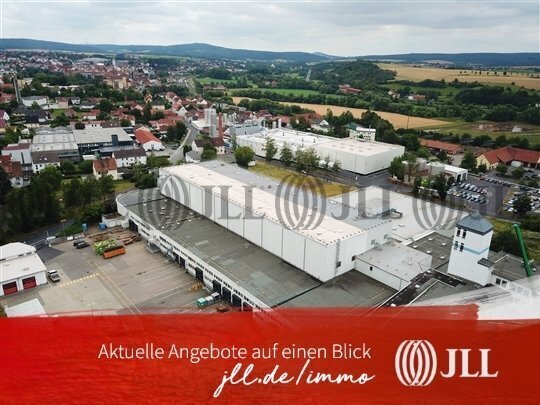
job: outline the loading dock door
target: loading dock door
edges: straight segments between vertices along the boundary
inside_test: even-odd
[[[248,312],[249,312],[253,311],[252,307],[249,304],[245,303],[243,305],[243,311]]]
[[[35,277],[30,277],[22,280],[23,288],[25,290],[33,288],[37,285]]]
[[[195,274],[197,280],[204,281],[203,270],[199,268],[196,268],[195,270]]]
[[[224,301],[230,302],[231,300],[231,291],[225,287],[223,287],[222,293],[222,297]]]
[[[179,263],[182,268],[185,268],[185,259],[181,256],[179,256]]]
[[[213,282],[213,291],[216,292],[221,295],[222,291],[220,290],[222,289],[221,285],[222,284],[215,280]]]
[[[13,282],[2,285],[3,289],[4,295],[7,295],[12,294],[17,292],[18,290],[16,282]]]
[[[242,302],[241,298],[234,294],[232,296],[232,303],[234,307],[241,307],[242,303]]]

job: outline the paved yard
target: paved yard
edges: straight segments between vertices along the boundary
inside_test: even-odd
[[[78,313],[138,314],[151,312],[174,313],[197,310],[196,299],[209,295],[208,291],[195,288],[198,282],[176,263],[169,261],[160,253],[152,254],[145,247],[144,242],[138,242],[126,247],[127,254],[106,260],[96,254],[91,247],[83,249],[75,249],[71,241],[51,247],[46,247],[37,251],[48,269],[57,269],[62,281],[37,287],[32,290],[1,298],[0,303],[7,306],[12,306],[36,298],[40,301],[47,314]],[[216,311],[216,306],[204,309],[204,311]]]

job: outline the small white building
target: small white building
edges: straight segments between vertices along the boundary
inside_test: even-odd
[[[0,283],[2,287],[0,289],[0,296],[8,295],[21,291],[30,289],[42,284],[47,284],[46,273],[46,268],[33,246],[17,242],[0,246]]]
[[[489,249],[493,233],[493,226],[476,211],[458,222],[456,228],[453,239],[453,247],[450,256],[448,270],[448,274],[460,277],[483,286],[487,285],[491,280],[491,275],[494,263],[488,260]]]
[[[35,102],[39,106],[43,108],[48,106],[49,100],[47,96],[30,96],[26,97],[22,97],[22,101],[23,105],[27,107],[31,107]]]
[[[51,166],[60,167],[60,160],[57,152],[47,151],[45,152],[32,152],[31,157],[32,155],[32,170],[34,174],[38,174],[42,170],[47,167]]]
[[[126,149],[114,151],[111,156],[116,160],[117,167],[129,167],[135,164],[146,164],[147,160],[147,156],[145,151],[141,148],[136,148],[132,149]]]

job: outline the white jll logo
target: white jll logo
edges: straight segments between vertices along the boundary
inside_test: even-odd
[[[395,360],[395,370],[398,378],[401,383],[406,386],[426,386],[432,383],[437,372],[437,354],[432,344],[426,340],[406,340],[400,344],[396,353]],[[441,378],[493,378],[497,377],[499,372],[489,373],[489,353],[491,349],[482,348],[478,350],[480,354],[480,370],[475,372],[469,371],[469,355],[473,349],[462,348],[460,349],[453,348],[445,350],[448,354],[448,368],[447,372],[440,372]],[[461,370],[458,371],[457,362],[458,353],[461,353]]]

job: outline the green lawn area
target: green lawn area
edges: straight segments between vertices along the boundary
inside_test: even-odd
[[[258,88],[259,91],[264,92],[271,92],[279,94],[286,95],[292,94],[293,96],[297,96],[301,95],[303,96],[321,94],[317,91],[308,89],[292,89],[270,88]],[[231,95],[235,96],[235,91],[240,91],[244,89],[229,89],[233,94]],[[335,95],[328,95],[333,96]]]
[[[494,139],[504,134],[507,138],[520,137],[528,139],[530,145],[540,144],[540,126],[534,126],[536,125],[515,123],[518,126],[524,128],[524,131],[520,133],[514,133],[510,130],[506,131],[491,131],[483,130],[478,128],[479,124],[489,125],[498,124],[493,122],[481,121],[475,122],[473,123],[461,121],[455,121],[450,124],[442,125],[437,128],[441,133],[446,134],[452,133],[455,134],[460,134],[467,133],[474,137],[485,135],[487,135]]]
[[[529,259],[534,259],[535,263],[540,263],[540,233],[524,229],[522,229],[523,238],[529,254]],[[519,221],[512,221],[500,219],[499,218],[487,217],[488,221],[494,226],[494,232],[501,232],[508,229],[512,229],[513,233],[512,224]]]
[[[236,82],[236,78],[230,79],[218,79],[207,77],[197,77],[196,80],[200,82],[203,85],[205,85],[213,83],[224,83],[224,84]]]
[[[412,86],[399,83],[395,83],[389,82],[390,83],[385,83],[383,87],[387,87],[395,91],[405,87],[409,87],[413,93],[424,90],[425,91],[436,91],[440,93],[442,97],[446,97],[452,95],[456,95],[461,90],[454,88],[450,87],[440,88],[430,88],[418,86]]]
[[[116,180],[118,181],[114,181],[115,191],[116,194],[124,192],[132,189],[136,187],[135,186],[134,183],[128,180]]]
[[[318,179],[312,176],[307,176],[303,174],[267,163],[258,160],[256,166],[248,168],[250,170],[265,176],[271,177],[282,182],[286,182],[310,191],[310,192],[329,197],[338,195],[355,190],[354,187],[334,182],[329,182]]]

